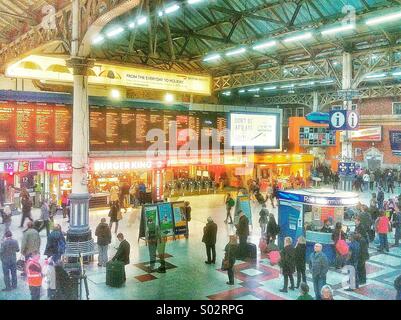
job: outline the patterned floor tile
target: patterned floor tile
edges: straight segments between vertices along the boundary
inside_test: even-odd
[[[262,274],[264,273],[260,271],[255,269],[244,269],[246,270],[241,270],[241,273],[245,273],[244,274],[252,277],[255,276]]]
[[[151,281],[156,279],[158,278],[151,274],[143,274],[145,275],[136,276],[135,278],[141,282]]]

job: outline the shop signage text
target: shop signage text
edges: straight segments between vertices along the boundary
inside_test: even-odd
[[[151,161],[99,161],[95,161],[93,167],[95,172],[96,171],[121,171],[125,170],[146,169],[151,169],[153,166]]]

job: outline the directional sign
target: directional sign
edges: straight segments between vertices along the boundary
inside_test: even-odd
[[[336,111],[331,111],[330,114],[329,118],[330,118],[329,128],[332,130],[346,130],[347,125],[346,121],[347,117],[347,111],[345,110],[334,110]]]
[[[329,124],[330,120],[329,117],[329,113],[316,112],[312,112],[308,114],[305,117],[308,121],[321,124]]]

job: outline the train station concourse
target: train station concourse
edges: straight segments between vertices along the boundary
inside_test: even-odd
[[[203,300],[198,310],[224,299],[223,310],[241,315],[239,307],[247,300],[401,300],[401,2],[393,0],[112,0],[0,0],[0,261],[0,302],[18,300],[182,300]],[[170,306],[161,303],[153,314],[169,315]]]

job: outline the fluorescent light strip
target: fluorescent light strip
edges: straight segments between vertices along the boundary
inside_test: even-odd
[[[97,44],[103,42],[104,40],[104,36],[102,35],[97,35],[92,41],[93,44]]]
[[[245,48],[241,48],[239,49],[235,49],[237,50],[230,51],[225,54],[227,56],[232,56],[241,54],[245,52],[246,50]]]
[[[173,5],[169,7],[164,10],[165,13],[168,14],[172,13],[180,9],[180,6],[176,4],[174,5]]]
[[[366,20],[366,25],[370,25],[371,26],[389,22],[397,20],[400,18],[401,18],[401,12],[397,12],[399,13],[388,14],[390,15],[381,16],[373,18]]]
[[[320,33],[323,35],[328,35],[335,34],[340,32],[347,31],[355,29],[355,24],[346,24],[346,25],[335,27],[334,27],[330,29],[324,30]]]
[[[283,41],[287,43],[292,42],[303,40],[309,39],[312,38],[312,33],[310,32],[306,32],[308,33],[305,33],[290,37],[284,39]]]
[[[309,82],[303,83],[298,84],[298,86],[311,86],[315,84],[315,82],[313,81]]]
[[[261,89],[257,88],[252,88],[254,89],[249,89],[248,92],[257,92]]]
[[[319,84],[327,84],[334,83],[334,80],[324,80],[319,82],[321,83]]]
[[[204,1],[202,0],[188,0],[188,2],[187,0],[188,4],[193,5],[191,4],[196,4],[199,3]]]
[[[205,62],[217,60],[221,58],[220,54],[215,54],[213,55],[207,56],[202,60]]]
[[[264,43],[263,43],[255,45],[254,47],[253,45],[253,50],[259,50],[275,46],[277,45],[277,42],[275,41],[269,41]]]
[[[241,89],[237,92],[241,93],[245,93],[245,89]]]
[[[109,37],[110,38],[115,36],[119,34],[124,31],[124,28],[120,27],[115,28],[117,29],[112,30],[107,33],[106,32],[107,37]]]
[[[131,29],[135,28],[136,24],[135,22],[132,22],[127,26]]]
[[[386,75],[384,72],[383,74],[369,75],[364,78],[369,79],[371,79],[382,78],[386,76]]]
[[[280,87],[284,89],[287,88],[293,88],[294,86],[294,84],[290,84],[292,85],[284,85]]]
[[[401,71],[397,72],[393,72],[392,75],[395,76],[401,76]]]
[[[139,17],[137,20],[137,25],[142,25],[146,23],[147,21],[147,17]]]
[[[275,86],[270,86],[272,87],[268,87],[262,88],[267,91],[270,90],[274,90],[278,88]]]

